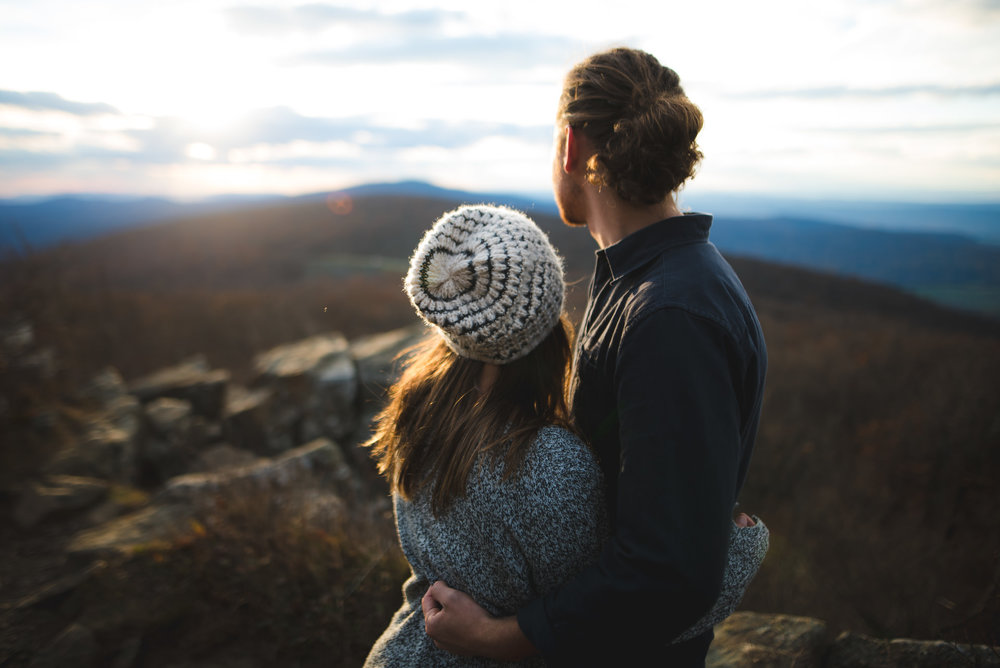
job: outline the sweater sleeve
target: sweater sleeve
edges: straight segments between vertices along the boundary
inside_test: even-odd
[[[675,643],[696,637],[724,620],[735,611],[747,589],[763,561],[769,546],[769,530],[759,517],[754,516],[755,524],[750,527],[740,528],[734,524],[731,531],[728,551],[721,592],[715,604],[703,618],[674,640]]]
[[[593,454],[576,436],[560,428],[549,427],[540,431],[517,480],[517,492],[513,497],[511,529],[528,565],[531,587],[537,596],[548,592],[596,560],[608,532],[602,475]]]

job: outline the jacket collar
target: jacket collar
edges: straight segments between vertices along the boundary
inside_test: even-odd
[[[608,264],[613,282],[644,265],[669,249],[687,244],[707,241],[712,221],[712,215],[701,213],[689,213],[659,221],[636,231],[608,247],[597,251],[598,258],[603,254]]]

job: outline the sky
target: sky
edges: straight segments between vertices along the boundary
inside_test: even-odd
[[[556,101],[566,69],[596,50],[623,45],[647,50],[680,74],[683,87],[706,117],[699,143],[706,157],[686,191],[910,201],[1000,201],[1000,0],[842,0],[835,2],[708,0],[651,3],[647,0],[554,2],[550,0],[326,2],[215,0],[0,0],[0,198],[75,193],[116,193],[191,199],[218,194],[251,193],[292,195],[336,190],[358,184],[416,179],[446,187],[485,192],[548,193]]]

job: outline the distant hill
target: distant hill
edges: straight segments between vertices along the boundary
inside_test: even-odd
[[[749,196],[701,195],[684,204],[717,215],[711,238],[724,253],[756,258],[890,284],[939,303],[1000,318],[1000,246],[988,240],[1000,241],[1000,205],[939,205],[787,200]],[[532,196],[496,193],[478,193],[441,189],[420,181],[365,185],[338,192],[289,197],[267,196],[217,198],[189,204],[162,199],[67,197],[36,201],[0,201],[0,249],[44,248],[60,242],[77,241],[131,228],[176,221],[184,228],[199,220],[206,224],[236,216],[255,218],[267,211],[296,211],[309,204],[323,210],[330,198],[340,201],[407,198],[443,202],[442,206],[483,201],[514,206],[536,217],[556,217],[557,211],[549,193]],[[367,234],[369,239],[350,252],[385,254],[391,246],[396,257],[406,257],[419,233],[441,212],[432,206],[410,219],[411,226],[406,231],[391,226],[377,226],[385,235],[376,239],[371,223],[358,223],[368,230],[337,231],[350,237],[349,246]],[[588,236],[553,223],[549,228],[558,245],[589,256],[595,247]],[[346,224],[351,218],[340,215],[337,222]]]
[[[1000,244],[1000,202],[966,203],[938,203],[855,201],[844,199],[811,199],[760,195],[692,192],[683,196],[695,209],[712,212],[719,216],[756,219],[799,218],[877,230],[960,234],[985,243]]]
[[[163,198],[92,195],[69,195],[43,199],[21,198],[0,201],[0,249],[42,248],[61,242],[91,238],[119,230],[165,220],[176,219],[229,208],[239,204],[247,204],[273,198],[256,196],[217,197],[195,202],[181,202]]]
[[[981,243],[957,234],[868,229],[795,218],[749,219],[722,215],[717,218],[712,231],[712,239],[720,249],[729,254],[753,257],[898,286],[910,292],[950,306],[981,312],[1000,319],[1000,246]]]

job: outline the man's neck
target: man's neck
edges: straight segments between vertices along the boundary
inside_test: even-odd
[[[632,233],[657,222],[681,214],[672,195],[667,197],[664,201],[652,205],[640,206],[631,205],[616,197],[607,197],[608,190],[594,197],[587,219],[587,226],[591,235],[602,249],[614,244]]]

